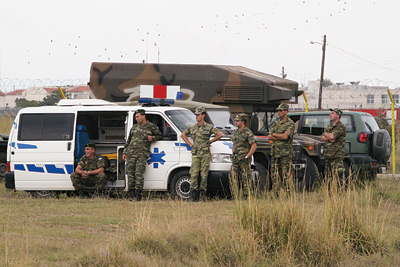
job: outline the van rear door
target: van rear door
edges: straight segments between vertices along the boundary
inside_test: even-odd
[[[11,156],[11,167],[14,171],[15,179],[15,186],[17,190],[74,190],[69,176],[74,171],[74,132],[76,113],[75,111],[68,112],[34,113],[35,110],[31,110],[30,113],[20,113],[18,123],[14,125],[15,129],[13,140],[10,144]]]

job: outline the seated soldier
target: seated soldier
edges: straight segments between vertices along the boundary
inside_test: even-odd
[[[95,153],[95,144],[91,143],[85,144],[85,155],[81,158],[75,171],[70,177],[74,187],[78,192],[79,197],[84,195],[82,190],[83,186],[94,186],[97,190],[101,190],[104,186],[107,180],[107,176],[104,172],[105,164],[104,158],[100,155]]]

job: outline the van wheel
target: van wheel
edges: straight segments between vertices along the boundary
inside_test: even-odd
[[[319,172],[317,167],[315,163],[310,156],[306,155],[304,155],[306,160],[306,163],[305,172],[301,172],[301,177],[297,176],[298,184],[298,189],[301,191],[305,190],[309,191],[313,189],[314,185],[314,183],[318,180],[319,176]]]
[[[50,198],[57,195],[57,192],[49,190],[40,190],[36,191],[30,191],[30,192],[32,196],[32,197],[37,198]]]
[[[170,187],[170,191],[174,197],[180,199],[184,200],[188,200],[190,197],[190,175],[189,170],[182,170],[175,174],[171,181]]]

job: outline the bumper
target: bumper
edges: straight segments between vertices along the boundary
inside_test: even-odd
[[[208,186],[208,191],[218,193],[229,194],[229,175],[230,171],[210,171],[209,174],[207,188]]]

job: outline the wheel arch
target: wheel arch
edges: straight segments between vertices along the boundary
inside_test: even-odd
[[[168,177],[167,188],[168,193],[170,190],[171,182],[174,176],[179,172],[183,170],[189,170],[190,172],[190,167],[186,166],[182,166],[178,167],[171,171]]]

